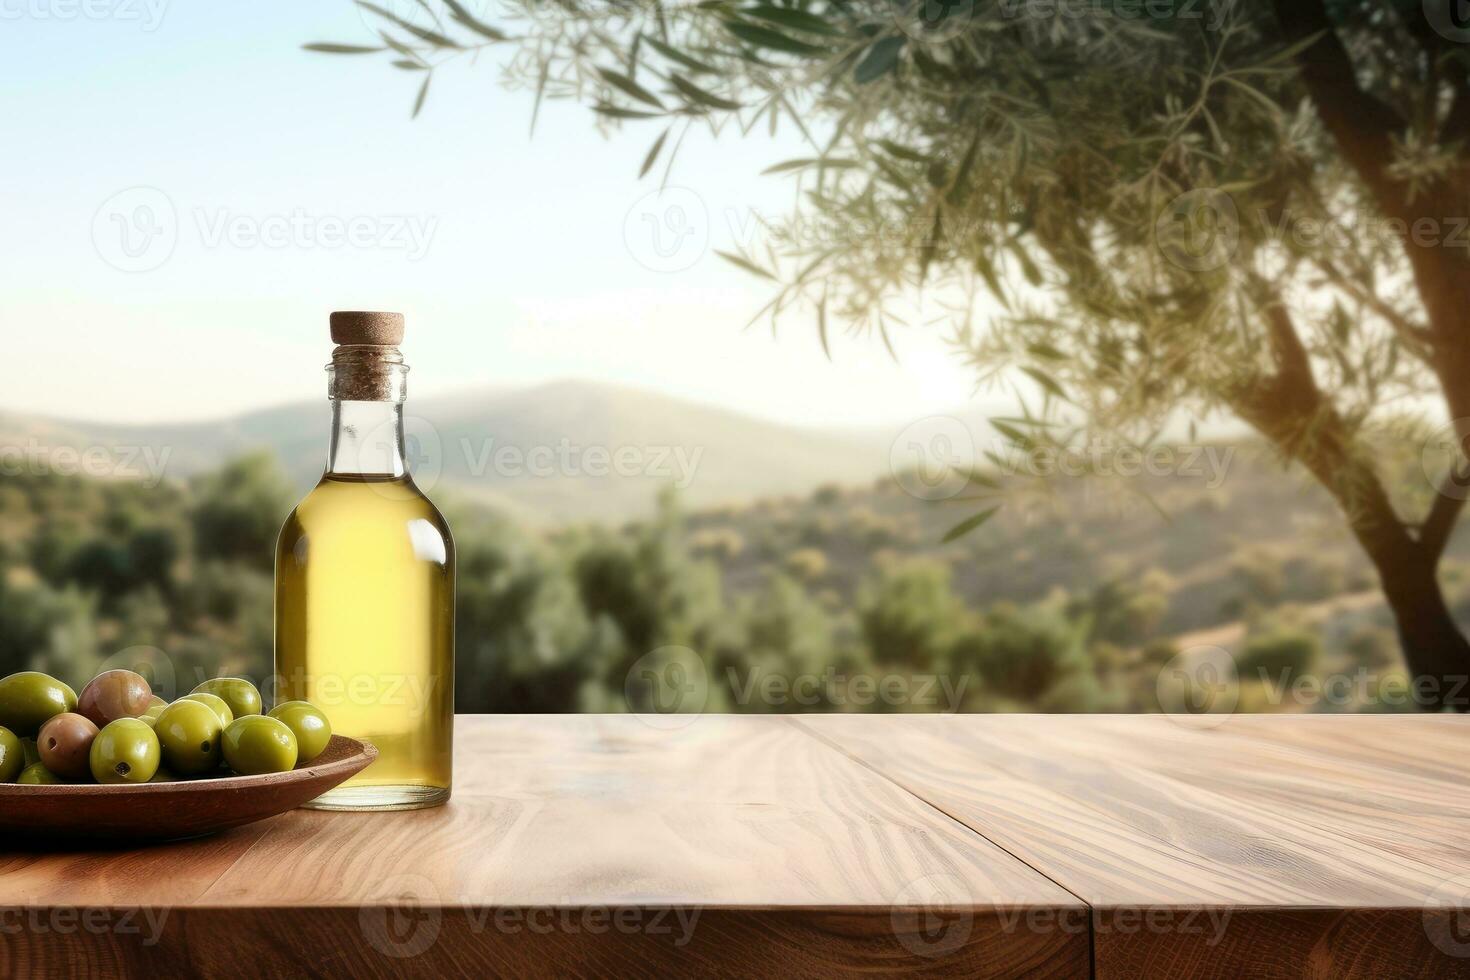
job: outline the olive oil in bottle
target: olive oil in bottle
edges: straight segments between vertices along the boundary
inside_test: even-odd
[[[278,700],[307,699],[325,711],[335,732],[373,743],[380,755],[365,771],[308,805],[325,809],[403,809],[437,805],[448,799],[451,782],[453,706],[454,549],[447,522],[411,479],[405,460],[402,408],[407,370],[398,348],[404,330],[401,315],[383,313],[333,313],[330,328],[336,348],[328,370],[333,426],[326,473],[285,522],[277,545],[275,647]]]

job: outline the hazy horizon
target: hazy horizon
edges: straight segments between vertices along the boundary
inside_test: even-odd
[[[410,374],[407,407],[410,412],[414,405],[430,402],[450,402],[464,398],[519,394],[561,386],[611,389],[637,395],[656,396],[756,422],[829,435],[871,436],[913,423],[917,417],[903,414],[854,422],[810,420],[763,413],[748,408],[632,382],[587,375],[564,375],[530,379],[522,383],[472,382],[420,392],[417,378]],[[157,427],[209,425],[298,408],[319,401],[327,412],[326,375],[323,370],[318,391],[298,393],[294,396],[210,415],[125,418],[75,412],[61,413],[32,409],[0,395],[0,416],[42,419],[60,423],[73,422],[96,426],[145,429]],[[923,417],[959,417],[979,423],[988,408],[997,408],[1007,403],[977,395],[973,400],[926,413]]]

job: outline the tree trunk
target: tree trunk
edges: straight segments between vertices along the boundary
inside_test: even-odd
[[[1420,552],[1411,541],[1385,541],[1381,536],[1355,531],[1377,569],[1385,597],[1394,615],[1402,648],[1409,670],[1414,704],[1422,710],[1470,710],[1470,645],[1451,615],[1436,574],[1437,558]]]
[[[1399,518],[1377,472],[1371,453],[1360,446],[1315,383],[1310,359],[1287,308],[1277,298],[1266,303],[1264,313],[1278,373],[1232,393],[1231,403],[1238,415],[1270,439],[1286,457],[1301,462],[1338,502],[1355,536],[1375,566],[1387,603],[1393,611],[1417,706],[1425,710],[1470,710],[1470,644],[1450,616],[1437,577],[1438,562],[1465,500],[1442,491],[1416,534]]]

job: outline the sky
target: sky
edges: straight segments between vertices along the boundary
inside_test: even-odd
[[[334,57],[301,51],[306,41],[373,42],[367,23],[346,0],[257,3],[226,0],[0,0],[4,229],[0,242],[0,337],[10,369],[0,390],[0,409],[125,422],[195,421],[322,395],[330,309],[397,309],[409,317],[404,353],[412,368],[410,396],[578,378],[643,387],[797,425],[880,426],[973,406],[973,378],[944,346],[940,327],[913,327],[896,335],[897,364],[876,340],[835,335],[832,362],[823,355],[812,320],[792,315],[778,333],[746,323],[771,295],[769,287],[713,254],[750,240],[751,215],[786,213],[796,198],[791,178],[759,175],[764,166],[804,153],[795,134],[691,136],[662,195],[656,177],[635,176],[657,129],[633,125],[604,138],[585,104],[546,105],[531,136],[531,95],[503,89],[498,54],[439,71],[422,114],[410,119],[417,79],[376,57]]]

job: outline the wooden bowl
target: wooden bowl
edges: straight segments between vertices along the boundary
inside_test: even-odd
[[[374,746],[335,734],[326,749],[310,764],[289,772],[252,776],[225,776],[137,785],[34,785],[0,784],[0,832],[14,831],[20,840],[105,840],[133,842],[170,840],[205,835],[278,815],[316,798],[366,768],[379,754]]]

